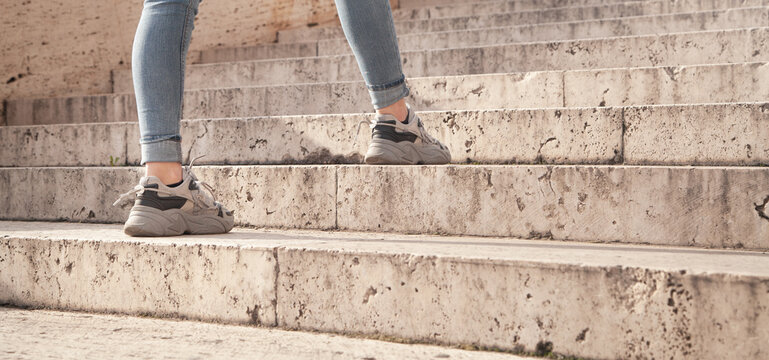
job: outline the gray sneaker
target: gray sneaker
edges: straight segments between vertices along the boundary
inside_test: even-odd
[[[156,176],[142,177],[139,184],[132,190],[122,195],[113,205],[116,206],[132,196],[136,195],[135,201],[124,227],[124,232],[131,236],[169,236],[187,234],[210,234],[227,233],[233,228],[234,218],[232,213],[214,199],[213,190],[208,184],[198,180],[191,171],[191,166],[183,170],[183,183],[174,187],[165,186]],[[206,188],[210,193],[203,191],[201,187]]]
[[[388,164],[393,165],[416,164],[445,164],[450,162],[451,158],[450,151],[436,139],[426,132],[420,119],[409,107],[406,123],[401,122],[391,115],[377,115],[376,120],[371,122],[372,134],[372,139],[365,157],[365,164]]]

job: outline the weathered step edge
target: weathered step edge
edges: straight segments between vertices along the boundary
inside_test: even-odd
[[[216,186],[216,197],[235,212],[237,224],[261,227],[319,229],[481,236],[504,236],[564,240],[639,243],[725,248],[769,249],[769,223],[766,205],[769,200],[769,168],[754,168],[593,166],[236,166],[202,167],[197,170],[199,177]],[[0,220],[55,220],[123,223],[130,206],[114,207],[112,201],[136,184],[142,169],[133,168],[0,168]],[[390,221],[407,217],[411,221]]]
[[[608,19],[648,15],[656,15],[676,13],[688,13],[709,10],[717,10],[744,7],[752,7],[769,5],[769,0],[697,0],[663,1],[653,0],[608,4],[593,6],[537,10],[508,13],[495,12],[488,14],[469,16],[462,14],[458,17],[419,20],[395,21],[396,32],[401,35],[456,30],[467,30],[489,28],[524,24],[535,25],[565,22],[571,21]],[[299,28],[281,31],[277,34],[279,42],[284,43],[314,41],[344,37],[341,26],[321,27]]]
[[[535,1],[507,0],[502,1],[498,0],[484,1],[471,0],[471,2],[465,2],[436,5],[426,5],[422,1],[422,5],[418,7],[403,7],[391,10],[395,20],[424,19],[438,17],[449,17],[453,14],[468,14],[478,12],[478,14],[487,13],[490,11],[495,12],[502,8],[512,11],[518,11],[551,8],[573,7],[626,2],[630,0],[533,0]]]
[[[769,12],[767,7],[752,7],[710,11],[638,16],[574,22],[563,22],[534,25],[524,25],[463,30],[457,30],[412,34],[407,33],[399,37],[399,50],[404,51],[418,51],[428,49],[441,49],[545,41],[596,39],[623,36],[635,36],[656,34],[722,30],[765,26],[769,20]],[[346,39],[335,39],[321,40],[317,42],[317,53],[305,56],[323,56],[352,54]],[[200,62],[235,61],[249,60],[243,55],[228,57],[213,50],[205,54],[205,60],[218,60]]]
[[[721,64],[666,67],[606,69],[430,77],[406,79],[411,92],[407,100],[417,111],[556,108],[561,107],[600,107],[677,104],[731,103],[765,101],[769,98],[769,83],[761,80],[769,77],[767,63]],[[328,83],[187,90],[184,95],[183,119],[194,119],[297,115],[365,113],[372,110],[369,94],[363,82],[337,82]],[[130,94],[106,94],[104,95],[8,100],[7,118],[9,125],[30,125],[138,121],[134,96]]]
[[[410,237],[333,234],[238,232],[229,236],[168,239],[125,239],[116,227],[32,224],[25,225],[54,231],[2,236],[0,247],[0,302],[33,307],[147,315],[347,334],[385,335],[419,342],[443,344],[467,344],[518,351],[533,351],[540,346],[550,347],[554,352],[592,358],[620,358],[653,357],[677,359],[765,358],[769,341],[769,278],[766,266],[767,255],[674,249],[579,245],[496,239],[484,244],[468,243],[462,239]],[[96,230],[84,239],[76,233],[60,234],[73,226]]]
[[[529,43],[450,49],[438,49],[403,53],[404,73],[411,77],[444,76],[557,70],[577,70],[736,63],[769,61],[769,27],[725,30],[580,40]],[[255,85],[278,85],[346,81],[360,81],[360,74],[354,57],[350,55],[190,65],[187,70],[186,89],[237,87]],[[132,93],[131,70],[113,69],[114,93]]]
[[[763,166],[769,164],[769,106],[765,103],[740,103],[736,104],[718,104],[600,108],[570,108],[424,112],[419,114],[428,130],[447,145],[455,163],[512,164],[586,164]],[[185,163],[195,156],[205,154],[200,164],[306,164],[361,163],[370,139],[367,123],[372,117],[367,114],[240,118],[181,121],[181,132]],[[140,161],[138,124],[134,123],[18,126],[0,128],[0,166],[71,166],[138,165]]]
[[[458,30],[413,34],[405,34],[398,36],[400,51],[416,51],[420,50],[541,41],[584,39],[620,36],[627,36],[709,30],[720,30],[760,26],[767,26],[768,14],[765,7],[755,7],[685,13],[637,16],[621,18],[502,27],[465,30]],[[307,57],[351,54],[350,48],[345,38],[309,42],[260,44],[254,46],[231,48],[217,48],[198,52],[194,55],[193,63],[211,63],[297,57]]]

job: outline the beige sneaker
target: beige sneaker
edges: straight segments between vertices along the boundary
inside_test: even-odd
[[[232,213],[214,199],[213,190],[208,184],[198,180],[191,171],[191,165],[183,170],[183,183],[174,187],[165,186],[157,177],[151,176],[141,178],[140,183],[132,190],[122,195],[113,205],[118,205],[130,197],[136,195],[135,201],[124,227],[124,232],[131,236],[169,236],[185,234],[210,234],[227,233],[233,228],[234,218]],[[203,187],[211,193],[204,192]]]
[[[365,164],[385,164],[394,165],[417,164],[445,164],[451,161],[450,150],[436,139],[428,134],[418,116],[408,107],[408,115],[406,123],[401,122],[391,115],[377,115],[376,120],[371,122],[372,134],[372,139],[365,157]]]

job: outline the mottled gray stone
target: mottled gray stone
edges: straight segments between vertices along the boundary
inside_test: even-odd
[[[688,66],[539,72],[453,76],[442,76],[409,79],[407,83],[412,93],[407,100],[413,108],[422,111],[439,110],[476,110],[510,108],[580,107],[745,102],[763,101],[769,98],[769,84],[761,80],[769,76],[766,63],[729,64]],[[370,112],[372,108],[369,95],[363,82],[328,83],[189,90],[184,95],[183,118],[188,119],[221,118],[263,116],[356,113]],[[58,112],[53,119],[45,119],[38,116],[34,120],[40,122],[54,122],[79,123],[80,110],[72,108],[70,112]],[[136,121],[136,113],[122,113],[97,121],[101,122]],[[46,101],[61,102],[60,98],[34,100],[38,104]],[[120,96],[126,102],[134,104],[133,96]],[[23,119],[14,119],[18,126],[24,123]]]
[[[634,17],[604,19],[574,22],[566,22],[532,25],[524,25],[468,30],[458,30],[413,34],[404,34],[399,36],[399,50],[404,51],[416,51],[428,49],[436,49],[524,42],[598,38],[622,36],[632,36],[693,31],[716,30],[765,26],[769,25],[769,10],[762,8],[742,8],[691,13],[640,16]],[[319,55],[339,55],[352,53],[345,38],[322,40],[318,42]],[[234,57],[230,60],[250,60],[246,57]]]
[[[766,101],[769,97],[769,83],[762,80],[769,78],[769,66],[763,62],[758,63],[749,63],[695,66],[678,66],[647,68],[592,70],[586,71],[568,71],[563,73],[564,102],[565,107],[582,106],[609,106],[718,103],[751,102]]]
[[[714,105],[692,106],[686,109],[680,108],[645,107],[629,108],[625,111],[624,154],[625,162],[631,164],[700,165],[712,166],[725,165],[769,165],[769,126],[769,103],[736,105],[728,107]],[[703,91],[707,91],[708,84],[703,84]],[[767,99],[765,90],[762,96]]]
[[[539,162],[550,163],[611,163],[620,160],[622,133],[622,109],[544,109],[540,110],[503,110],[424,112],[419,114],[427,129],[451,149],[454,162],[475,161],[497,163]],[[182,145],[185,163],[199,155],[206,155],[198,164],[284,164],[361,163],[370,139],[369,123],[373,114],[329,115],[182,121],[181,126]],[[0,166],[33,166],[110,165],[109,155],[120,157],[118,164],[136,165],[140,162],[139,133],[136,124],[106,124],[57,126],[70,131],[45,131],[39,127],[0,129],[0,139],[8,139],[9,151],[0,153]],[[75,134],[85,134],[93,140],[87,144],[79,142],[82,137]],[[65,152],[60,147],[69,147]]]
[[[765,120],[768,107],[763,103],[716,104],[606,108],[577,108],[420,112],[426,128],[452,150],[452,162],[577,164],[602,163],[689,165],[769,165],[769,129]],[[361,163],[370,138],[367,123],[373,116],[365,114],[240,118],[182,121],[181,128],[183,154],[185,163],[199,155],[207,155],[197,163],[216,164],[302,164]],[[114,123],[0,128],[0,166],[63,166],[140,164],[139,133],[136,124]],[[745,86],[753,94],[743,94],[750,99],[764,98],[767,94]],[[711,98],[727,100],[733,95],[725,88]],[[596,87],[592,93],[604,93],[604,87]]]
[[[769,326],[769,284],[765,275],[752,277],[721,274],[692,272],[685,263],[691,258],[703,255],[675,249],[632,249],[561,244],[554,246],[536,243],[496,242],[479,245],[469,238],[456,258],[444,256],[438,247],[453,247],[454,241],[430,238],[429,251],[411,252],[412,244],[385,237],[371,244],[332,246],[317,245],[317,252],[290,246],[278,250],[281,267],[278,291],[278,306],[279,323],[300,329],[339,332],[354,328],[366,334],[379,334],[446,344],[470,343],[494,348],[534,350],[550,342],[554,352],[587,358],[608,359],[650,358],[685,359],[759,358],[767,354],[765,327]],[[743,261],[764,273],[767,255],[751,255],[729,260],[731,266]],[[665,270],[635,265],[651,257],[660,257],[667,265]],[[548,254],[572,258],[573,263],[541,259]],[[520,252],[519,261],[501,260],[514,252]],[[306,271],[307,267],[325,269],[322,273]]]
[[[199,178],[215,186],[217,199],[224,203],[237,214],[236,223],[256,226],[317,228],[322,229],[333,228],[335,224],[334,196],[336,192],[334,168],[306,166],[300,167],[204,167],[195,170]],[[143,172],[140,168],[125,167],[107,168],[0,168],[0,203],[0,219],[59,220],[101,222],[123,222],[127,217],[131,203],[118,207],[112,205],[120,193],[127,192],[136,185]]]
[[[100,165],[124,165],[129,163],[126,150],[129,142],[139,140],[127,136],[129,129],[135,128],[137,124],[123,123],[108,123],[96,124],[76,124],[60,125],[0,127],[0,166],[77,166]]]
[[[721,168],[594,166],[457,166],[435,167],[376,167],[342,166],[338,171],[337,217],[339,229],[370,231],[387,231],[537,238],[541,237],[567,240],[621,242],[722,247],[769,248],[769,224],[762,206],[768,196],[769,168]],[[409,220],[393,222],[394,218]]]
[[[122,94],[106,94],[100,95],[27,99],[12,99],[6,101],[7,107],[6,115],[7,125],[32,125],[82,123],[105,122],[121,121],[123,119],[136,119],[137,115],[134,95]]]
[[[241,167],[216,166],[199,168],[196,172],[199,178],[217,187],[216,198],[236,213],[236,223],[253,226],[316,229],[330,229],[335,227],[336,213],[334,202],[336,191],[336,172],[334,168],[321,166],[261,166]]]
[[[92,233],[98,240],[81,240],[85,228],[80,227],[80,231],[72,232],[65,239],[23,238],[8,237],[4,229],[0,231],[4,235],[0,242],[0,299],[3,303],[34,307],[96,312],[108,312],[157,317],[171,317],[232,323],[275,326],[275,308],[276,258],[272,248],[211,245],[203,242],[153,240],[143,241],[128,241],[114,235],[120,230],[114,228],[96,230]],[[67,230],[67,224],[49,225]]]
[[[580,40],[501,45],[454,49],[443,49],[403,52],[404,73],[411,77],[505,73],[556,70],[575,70],[664,66],[675,66],[769,61],[769,28],[744,29]],[[191,65],[188,69],[186,84],[187,89],[229,87],[346,81],[360,81],[361,76],[353,55],[274,60],[247,61],[232,63]],[[131,92],[130,74],[115,77],[116,92]]]
[[[103,222],[123,222],[127,216],[129,210],[111,206],[120,194],[127,191],[137,184],[140,177],[140,169],[119,167],[109,168],[67,167],[65,168],[54,167],[50,168],[0,168],[0,219],[59,220]]]
[[[405,33],[398,36],[400,51],[413,51],[523,42],[599,38],[621,36],[631,36],[693,31],[718,30],[765,26],[769,25],[769,11],[763,7],[725,9],[687,13],[664,14],[565,22],[495,27],[486,27],[479,29],[443,31],[426,33]],[[316,52],[302,51],[302,56],[323,56],[351,54],[350,46],[344,37],[328,39],[327,30],[313,30],[324,33],[320,41],[310,41],[302,38],[303,42],[264,44],[240,48],[211,49],[203,53],[208,55],[197,62],[206,63],[253,60],[295,56],[280,56],[288,49],[294,48],[297,53],[302,49],[318,47]],[[464,6],[473,9],[477,8],[479,4],[475,3]]]
[[[330,334],[300,332],[247,326],[114,315],[86,314],[70,312],[0,308],[0,346],[6,354],[20,360],[49,358],[70,359],[108,358],[115,359],[137,358],[190,359],[199,358],[228,360],[242,358],[279,360],[313,359],[318,360],[351,360],[372,359],[390,360],[446,358],[464,360],[524,360],[524,358],[504,353],[465,350],[435,346],[415,344],[404,344]]]
[[[450,345],[471,345],[518,351],[532,351],[549,342],[553,352],[587,358],[646,358],[683,359],[764,358],[767,353],[769,318],[769,253],[665,247],[588,244],[494,238],[479,238],[306,231],[274,231],[235,229],[232,234],[162,238],[127,238],[117,225],[17,222],[0,222],[0,300],[11,305],[199,319],[234,324],[245,324],[371,336]]]
[[[218,199],[236,211],[236,223],[256,226],[434,233],[493,236],[539,237],[583,241],[609,241],[714,247],[769,248],[766,240],[769,228],[764,207],[769,170],[762,168],[722,168],[518,165],[514,166],[435,166],[419,167],[337,166],[217,167],[198,169],[199,178],[216,185]],[[0,170],[0,219],[11,219],[122,222],[128,210],[110,206],[119,193],[130,189],[139,177],[139,169],[77,168],[6,168]],[[406,218],[410,221],[391,222],[393,218]]]
[[[478,15],[458,14],[444,18],[432,18],[420,20],[395,21],[396,32],[402,35],[407,34],[457,30],[466,30],[528,24],[542,24],[573,21],[631,17],[649,15],[716,10],[750,6],[762,6],[769,5],[769,0],[683,0],[679,1],[640,1],[620,3],[511,12],[500,9]],[[331,38],[340,38],[345,37],[340,26],[333,27],[308,27],[279,31],[278,39],[282,42],[316,41]]]
[[[405,1],[401,0],[399,9],[392,10],[394,20],[407,20],[437,18],[464,16],[508,12],[554,8],[585,6],[625,2],[627,0],[536,0],[486,1],[474,2],[470,3],[464,2],[443,3],[439,5],[434,5],[428,6],[425,0],[413,1]]]
[[[217,48],[199,51],[193,63],[212,63],[230,61],[237,58],[250,59],[286,58],[316,56],[318,52],[317,43],[297,43],[295,44],[271,43],[247,47],[227,48]]]

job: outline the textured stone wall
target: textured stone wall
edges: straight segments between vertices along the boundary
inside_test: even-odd
[[[120,1],[114,0],[21,0],[4,3],[0,16],[0,99],[105,93],[112,90],[110,69],[130,66],[132,41],[142,8],[142,0]],[[201,3],[190,49],[194,51],[216,47],[230,47],[275,41],[277,30],[335,21],[336,13],[333,0],[236,0],[220,1],[208,0]]]

